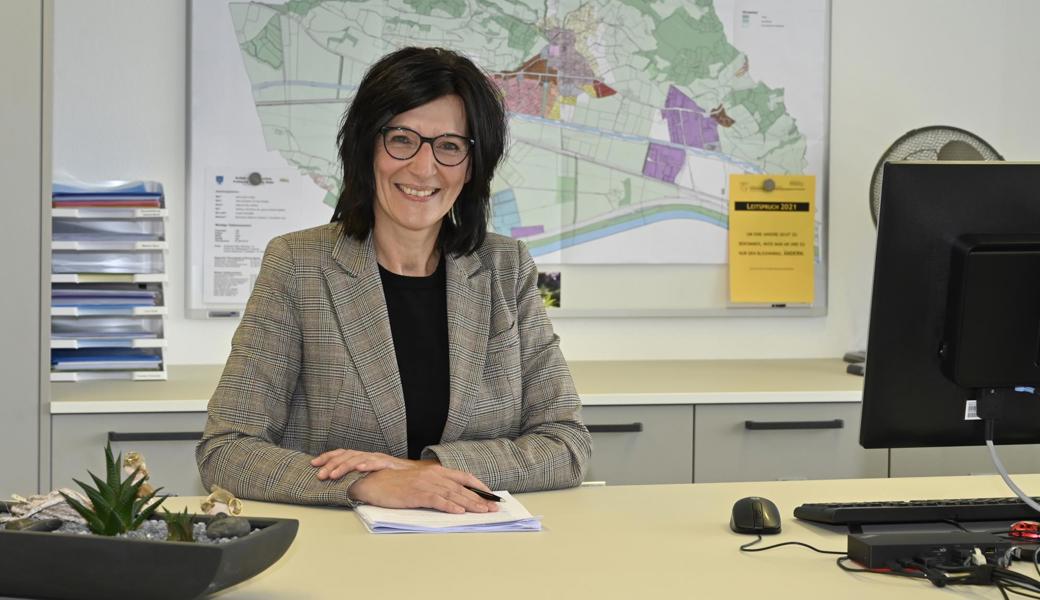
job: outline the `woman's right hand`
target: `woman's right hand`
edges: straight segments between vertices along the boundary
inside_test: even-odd
[[[466,512],[482,513],[498,511],[497,503],[483,499],[464,486],[469,486],[485,491],[491,492],[481,481],[471,474],[434,464],[422,464],[416,467],[407,469],[386,469],[374,472],[356,482],[350,487],[349,494],[353,499],[374,505],[389,508],[428,508],[458,514]]]
[[[368,452],[342,448],[325,452],[312,459],[309,464],[319,468],[317,476],[319,480],[337,480],[352,471],[376,471],[386,469],[410,469],[430,461],[417,461],[401,458],[378,452]]]

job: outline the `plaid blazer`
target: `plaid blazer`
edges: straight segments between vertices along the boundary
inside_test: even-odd
[[[209,402],[207,425],[195,453],[206,489],[215,483],[242,497],[291,503],[352,505],[345,492],[362,474],[351,473],[337,481],[319,481],[309,459],[327,450],[345,448],[407,456],[405,403],[372,238],[361,243],[343,235],[337,223],[279,236],[270,242],[217,389]],[[538,291],[536,266],[522,243],[490,232],[484,244],[472,255],[446,258],[447,309],[449,332],[450,404],[441,443],[425,448],[422,458],[436,458],[445,466],[474,474],[491,488],[517,492],[568,487],[581,483],[591,451],[591,437],[580,420],[580,401]]]

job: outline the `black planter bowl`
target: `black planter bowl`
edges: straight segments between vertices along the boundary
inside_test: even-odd
[[[253,577],[277,561],[288,549],[297,534],[298,521],[294,519],[249,518],[252,528],[261,531],[220,544],[156,541],[90,535],[0,530],[0,596],[62,600],[110,600],[114,598],[146,598],[160,600],[186,600],[202,597]],[[208,522],[209,516],[196,516],[196,522]]]

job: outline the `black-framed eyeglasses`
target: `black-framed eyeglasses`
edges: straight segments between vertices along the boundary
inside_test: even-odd
[[[457,166],[464,161],[475,143],[474,139],[452,134],[444,134],[434,137],[426,137],[411,129],[404,127],[387,126],[380,129],[385,149],[390,156],[399,160],[407,160],[415,156],[421,147],[422,143],[429,143],[432,149],[435,160],[443,166]]]

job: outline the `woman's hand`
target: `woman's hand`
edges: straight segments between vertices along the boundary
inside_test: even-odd
[[[482,499],[464,486],[468,486],[491,492],[481,481],[471,474],[433,464],[423,464],[408,469],[383,469],[357,481],[350,487],[349,494],[353,499],[374,505],[389,508],[429,508],[456,514],[467,512],[482,513],[499,511],[495,502]]]
[[[310,465],[320,468],[317,476],[319,480],[337,480],[352,471],[375,471],[387,469],[410,469],[425,464],[434,464],[436,461],[416,461],[399,458],[379,452],[368,452],[346,449],[336,449],[321,454],[310,461]]]

